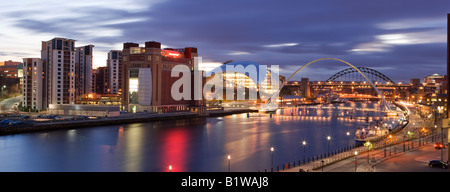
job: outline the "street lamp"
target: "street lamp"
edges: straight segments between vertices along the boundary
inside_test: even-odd
[[[354,152],[355,156],[355,163],[354,161],[355,167],[355,173],[357,169],[357,158],[358,152],[356,151]]]
[[[172,165],[169,165],[169,172],[173,171],[172,170]]]
[[[327,136],[328,144],[328,157],[330,154],[330,143],[331,137],[329,136]]]
[[[271,170],[273,173],[273,157],[274,147],[271,147],[270,151],[271,149]]]
[[[366,146],[368,148],[367,163],[369,163],[370,149],[372,148],[372,144],[368,141],[363,145]]]
[[[407,133],[409,137],[411,145],[411,148],[413,148],[413,140],[411,140],[411,139],[413,135],[413,133],[409,131]],[[408,145],[408,150],[409,148],[409,143]]]
[[[392,135],[389,135],[390,147],[390,157],[391,155],[392,141]]]
[[[321,160],[321,164],[322,166],[321,167],[323,173],[324,164],[324,160]]]
[[[228,172],[230,172],[230,164],[231,156],[229,154],[227,158],[228,158]]]
[[[303,147],[303,163],[305,163],[306,157],[306,151],[305,150],[306,142],[304,139],[302,143]]]
[[[349,147],[350,131],[349,133],[348,131],[346,132],[347,138],[347,147]]]

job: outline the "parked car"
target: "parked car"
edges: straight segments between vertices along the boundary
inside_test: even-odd
[[[19,125],[23,123],[22,121],[11,121],[11,123],[10,121],[11,125]]]
[[[10,120],[9,119],[5,119],[1,121],[0,120],[0,124],[9,124]]]
[[[444,162],[445,161],[435,160],[431,160],[429,163],[429,167],[439,167],[443,168],[448,169],[448,163]]]
[[[52,118],[55,120],[64,120],[64,118],[59,116],[56,116]]]
[[[435,149],[440,149],[445,148],[445,144],[444,146],[441,142],[436,142],[434,145]]]

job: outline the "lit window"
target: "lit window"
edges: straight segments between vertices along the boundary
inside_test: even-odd
[[[131,47],[130,50],[130,54],[140,54],[141,52],[141,48],[139,47]]]

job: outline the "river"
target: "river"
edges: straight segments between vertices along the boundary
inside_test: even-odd
[[[367,113],[374,117],[383,115],[379,112],[355,111],[339,109],[336,107],[370,108],[375,109],[379,108],[379,103],[347,103],[325,105],[322,109],[315,106],[282,109],[272,116],[264,113],[238,114],[228,116],[128,124],[94,127],[78,129],[0,136],[0,171],[5,172],[156,172],[170,171],[168,166],[172,165],[172,171],[193,172],[223,172],[228,171],[228,162],[232,171],[239,171],[248,172],[270,170],[273,156],[274,169],[278,165],[303,159],[304,155],[308,157],[354,144],[354,134],[356,127],[364,122]],[[304,153],[302,143],[303,139],[307,142]],[[336,117],[337,113],[346,117]],[[270,147],[274,147],[274,152],[270,151]],[[346,136],[347,130],[351,136]],[[332,140],[326,140],[328,135]],[[229,154],[231,159],[226,159]]]

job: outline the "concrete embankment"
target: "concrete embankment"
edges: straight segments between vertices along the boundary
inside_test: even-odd
[[[186,119],[211,117],[222,116],[241,113],[255,112],[255,110],[241,109],[243,110],[220,110],[208,111],[209,115],[204,116],[200,116],[196,113],[190,112],[178,112],[158,114],[147,113],[135,114],[125,114],[118,117],[101,118],[97,119],[81,120],[61,120],[57,121],[53,120],[48,122],[42,122],[31,120],[26,121],[24,124],[16,125],[4,125],[0,127],[0,135],[8,135],[21,133],[36,132],[58,130],[73,129],[89,127],[102,126],[124,124],[143,122]]]

